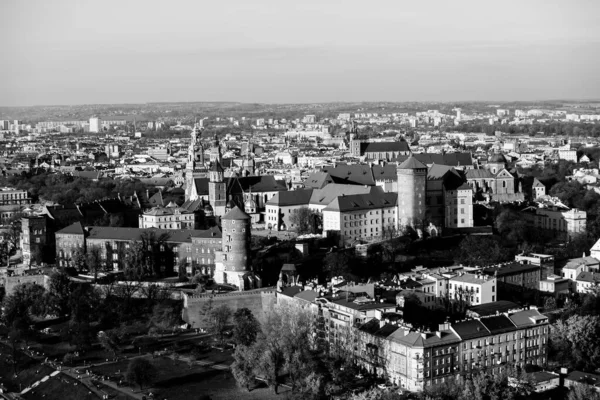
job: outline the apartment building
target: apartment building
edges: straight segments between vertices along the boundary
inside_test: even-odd
[[[411,391],[421,391],[425,387],[456,379],[459,375],[486,368],[493,373],[497,373],[509,365],[523,367],[529,365],[546,366],[547,360],[548,334],[549,336],[548,318],[534,309],[510,312],[453,323],[441,324],[436,332],[426,332],[412,329],[405,326],[388,323],[384,320],[372,320],[366,325],[358,328],[361,333],[356,349],[358,358],[362,364],[372,363],[369,369],[373,371],[380,371],[393,383]]]
[[[523,214],[529,225],[535,229],[543,229],[552,231],[559,235],[572,237],[586,232],[586,222],[587,216],[586,212],[576,209],[566,209],[558,207],[541,208],[529,207],[523,210]]]
[[[462,301],[472,305],[478,305],[497,301],[497,279],[484,274],[465,273],[461,272],[459,274],[449,279],[448,284],[449,284],[448,293],[450,299],[456,301]]]
[[[14,189],[8,188],[2,188],[0,191],[0,205],[17,205],[30,204],[32,199],[29,196],[27,191],[23,190]]]
[[[511,262],[489,267],[482,270],[483,274],[496,278],[499,285],[507,289],[518,288],[538,289],[540,281],[543,279],[541,267],[539,265],[529,264],[523,264],[516,262]]]
[[[575,290],[578,293],[584,294],[589,293],[593,290],[600,288],[600,272],[582,271],[577,276],[574,282]]]

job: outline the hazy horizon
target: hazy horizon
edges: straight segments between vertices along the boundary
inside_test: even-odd
[[[600,98],[600,77],[596,70],[600,60],[600,2],[592,0],[566,1],[507,1],[498,4],[476,1],[377,1],[368,3],[351,0],[340,2],[309,0],[296,4],[278,0],[240,1],[206,5],[187,0],[169,2],[110,0],[99,3],[85,0],[4,0],[0,5],[5,21],[0,27],[0,41],[4,62],[0,64],[2,83],[0,106],[157,103],[164,102],[229,102],[275,104],[347,102],[425,102],[594,100]]]

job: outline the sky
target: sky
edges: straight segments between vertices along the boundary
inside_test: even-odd
[[[233,101],[259,103],[296,103],[356,101],[502,101],[600,98],[600,0],[510,0],[494,1],[470,0],[220,0],[0,0],[0,106],[198,101]]]

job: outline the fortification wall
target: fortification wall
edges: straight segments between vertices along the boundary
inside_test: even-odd
[[[206,294],[190,296],[183,294],[184,305],[182,319],[194,327],[202,327],[202,313],[204,305],[212,298],[214,308],[224,304],[231,308],[234,311],[241,308],[246,308],[250,309],[256,318],[261,319],[267,310],[271,309],[276,304],[276,292],[275,288],[263,288],[249,291],[233,292],[222,294]]]
[[[46,275],[23,275],[19,276],[15,276],[7,277],[4,284],[6,292],[6,295],[11,295],[17,285],[27,283],[32,283],[40,285],[46,288],[48,288],[49,277]]]

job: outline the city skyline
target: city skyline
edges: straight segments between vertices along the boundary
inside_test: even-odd
[[[0,28],[0,39],[7,61],[0,66],[0,74],[5,80],[0,106],[216,101],[271,103],[296,103],[374,101],[522,101],[600,98],[600,78],[595,72],[600,46],[600,28],[594,19],[600,9],[600,4],[591,1],[565,2],[506,2],[494,9],[475,1],[398,4],[384,0],[368,5],[353,1],[338,4],[309,1],[293,5],[264,0],[249,4],[239,1],[202,7],[194,2],[180,1],[165,6],[157,1],[104,2],[100,9],[87,2],[57,1],[50,6],[41,1],[21,2],[9,0],[0,5],[3,14],[12,16]]]

